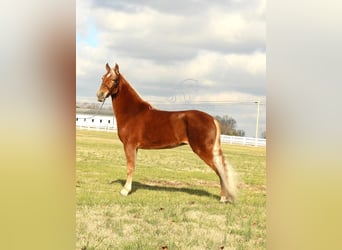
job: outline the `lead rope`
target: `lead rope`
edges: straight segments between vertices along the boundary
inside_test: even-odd
[[[96,116],[102,108],[104,104],[106,99],[102,102],[102,103],[100,107],[96,112],[95,114],[89,117],[83,118],[86,119],[90,119]]]

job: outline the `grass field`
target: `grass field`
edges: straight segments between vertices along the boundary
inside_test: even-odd
[[[122,145],[115,133],[95,131],[76,130],[76,171],[77,176],[76,189],[77,208],[76,215],[76,249],[88,250],[93,249],[161,249],[166,246],[169,250],[182,249],[266,249],[266,151],[264,147],[254,147],[231,145],[223,145],[224,154],[239,175],[240,182],[238,198],[234,204],[220,204],[219,199],[220,190],[218,176],[194,154],[188,146],[164,150],[140,150],[138,154],[137,165],[133,180],[133,189],[131,194],[127,197],[120,196],[119,192],[124,184],[126,176],[126,163]]]

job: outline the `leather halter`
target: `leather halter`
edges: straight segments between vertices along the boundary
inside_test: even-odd
[[[118,78],[113,80],[114,84],[112,86],[109,90],[109,94],[112,96],[117,94],[117,92],[113,94],[112,91],[116,88],[118,87],[119,83],[119,76]]]

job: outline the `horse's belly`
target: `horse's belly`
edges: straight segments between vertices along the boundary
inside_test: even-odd
[[[139,143],[138,142],[139,148],[146,149],[156,149],[171,148],[186,144],[188,143],[185,133],[179,132],[180,133],[176,133],[173,131],[163,131],[165,132],[158,133],[152,132],[143,134]]]

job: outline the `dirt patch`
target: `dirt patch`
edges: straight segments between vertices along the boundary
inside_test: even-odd
[[[199,180],[195,180],[191,182],[169,181],[171,180],[144,180],[143,184],[151,186],[157,186],[174,187],[183,188],[188,187],[199,186],[212,187],[219,188],[220,186],[219,181],[215,182],[213,181]],[[238,184],[238,189],[242,190],[255,191],[262,192],[266,192],[266,185],[257,185],[242,183],[242,182]]]
[[[165,180],[147,180],[143,182],[143,183],[150,186],[159,186],[176,187],[181,188],[197,186],[216,187],[220,187],[218,180],[216,183],[214,182],[200,180],[196,180],[192,182],[184,182]]]
[[[242,189],[250,191],[265,192],[266,192],[266,185],[254,185],[242,183],[239,183],[238,188],[239,189],[241,190]]]
[[[161,186],[178,187],[185,187],[189,186],[189,184],[177,181],[160,180],[147,180],[149,181],[144,181],[143,183],[150,186]]]

